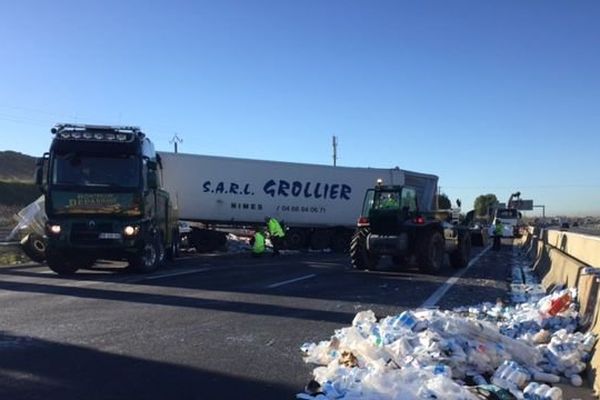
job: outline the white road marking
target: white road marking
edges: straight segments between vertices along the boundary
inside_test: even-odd
[[[126,283],[131,283],[141,281],[153,280],[178,276],[197,273],[212,270],[212,268],[200,268],[198,269],[182,271],[175,272],[149,276],[145,277],[138,278],[132,281]]]
[[[288,284],[296,282],[303,280],[312,278],[318,276],[315,274],[312,274],[308,275],[293,279],[280,282],[267,286],[267,288],[274,288],[282,286]]]
[[[455,275],[450,278],[431,295],[419,308],[430,308],[435,306],[438,302],[455,283],[491,248],[491,244],[469,262],[469,264],[463,269],[458,271]]]

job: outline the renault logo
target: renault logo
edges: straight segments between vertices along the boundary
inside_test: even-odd
[[[88,227],[91,229],[95,229],[96,225],[96,222],[94,220],[90,220],[88,223]]]

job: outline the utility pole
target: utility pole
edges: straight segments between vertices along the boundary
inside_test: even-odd
[[[182,143],[183,141],[182,139],[178,137],[177,133],[175,133],[173,137],[169,142],[170,143],[174,145],[174,153],[178,153],[178,143]]]
[[[333,147],[333,166],[335,167],[337,164],[337,145],[338,143],[337,138],[334,134],[332,143]]]

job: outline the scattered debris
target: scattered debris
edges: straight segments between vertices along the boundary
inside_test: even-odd
[[[297,395],[301,399],[313,400],[320,399],[442,399],[453,400],[490,398],[561,400],[562,396],[561,388],[551,386],[565,377],[574,387],[582,384],[581,374],[584,370],[596,338],[591,332],[577,332],[579,322],[577,294],[574,289],[558,289],[549,295],[545,294],[533,272],[526,264],[512,268],[511,306],[500,301],[446,311],[434,309],[405,310],[398,315],[377,319],[371,310],[361,311],[356,314],[351,326],[336,330],[330,340],[302,345],[305,362],[319,365],[313,372],[316,390]]]

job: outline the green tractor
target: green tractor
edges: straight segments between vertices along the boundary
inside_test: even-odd
[[[471,236],[468,227],[450,223],[447,214],[434,211],[422,212],[419,208],[416,189],[408,186],[384,185],[379,181],[375,187],[366,191],[362,213],[350,245],[350,255],[353,268],[360,270],[375,270],[382,256],[390,256],[395,265],[400,266],[414,258],[420,270],[427,273],[437,273],[444,267],[445,253],[449,254],[450,263],[453,268],[463,268],[469,264],[471,249]]]

